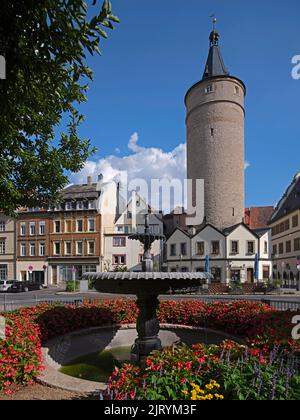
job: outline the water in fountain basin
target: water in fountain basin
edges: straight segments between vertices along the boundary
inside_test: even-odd
[[[123,363],[130,360],[130,356],[131,346],[120,347],[102,351],[82,356],[64,365],[60,370],[60,372],[73,377],[86,380],[98,382],[106,382],[108,378],[112,373],[115,367],[119,367]]]

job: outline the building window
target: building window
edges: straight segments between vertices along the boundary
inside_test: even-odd
[[[276,256],[277,254],[277,245],[273,245],[273,255]]]
[[[237,241],[231,241],[231,254],[234,254],[235,255],[239,253],[239,242]]]
[[[83,232],[83,220],[77,220],[77,232]]]
[[[30,243],[30,256],[35,256],[35,243]]]
[[[248,241],[247,244],[247,254],[249,255],[253,255],[255,252],[255,242],[253,241]]]
[[[95,255],[95,242],[93,241],[89,241],[88,244],[88,254],[91,255]]]
[[[94,232],[95,230],[95,220],[93,219],[89,219],[88,222],[88,228],[89,232]]]
[[[170,247],[170,256],[176,256],[176,244],[171,244]]]
[[[298,219],[298,215],[294,215],[296,216],[293,216],[292,221],[292,227],[294,228],[298,227],[299,220]]]
[[[287,241],[286,244],[286,253],[291,253],[292,251],[292,243],[291,241]]]
[[[30,225],[29,230],[30,236],[34,236],[35,234],[35,222],[30,222]]]
[[[268,254],[269,250],[268,243],[267,241],[264,241],[264,253],[267,254]]]
[[[1,263],[0,268],[0,280],[7,280],[8,276],[8,272],[7,265],[2,265]]]
[[[39,234],[41,235],[45,235],[45,222],[40,222],[39,225]]]
[[[279,246],[279,253],[281,256],[284,252],[284,243],[280,243]]]
[[[185,243],[181,243],[180,246],[180,253],[182,256],[186,256],[187,254],[187,244]]]
[[[77,241],[76,244],[76,254],[79,255],[83,255],[83,242],[81,241]]]
[[[219,255],[220,253],[220,242],[218,241],[212,241],[212,255]]]
[[[61,246],[60,242],[54,242],[54,255],[60,255],[61,253]]]
[[[77,203],[77,207],[76,205],[77,210],[83,210],[84,208],[84,206],[83,201],[78,201]]]
[[[0,232],[5,232],[6,224],[6,222],[4,221],[0,221]]]
[[[72,202],[66,202],[65,205],[65,209],[69,211],[72,210]]]
[[[208,85],[205,89],[205,93],[208,94],[214,92],[214,90],[213,85]]]
[[[96,202],[93,200],[92,200],[88,202],[88,209],[92,209],[91,210],[96,208]]]
[[[4,255],[5,253],[5,247],[6,249],[5,244],[5,240],[1,240],[0,243],[0,255]]]
[[[205,251],[205,244],[202,240],[201,242],[196,242],[196,255],[204,255]]]
[[[61,233],[61,222],[59,221],[54,221],[54,232],[57,233]]]
[[[40,242],[39,247],[39,255],[41,256],[45,256],[45,242]]]
[[[235,94],[238,95],[239,95],[240,91],[240,90],[238,86],[235,86]]]
[[[71,242],[69,241],[67,242],[65,242],[65,255],[71,255],[72,251]]]
[[[24,257],[26,256],[26,243],[21,243],[20,248],[20,254],[23,258]]]
[[[211,137],[214,137],[214,128],[211,128]]]
[[[124,237],[113,237],[113,247],[125,247],[126,245],[126,238]]]
[[[26,234],[26,223],[21,223],[20,228],[20,234],[21,236],[25,236]]]
[[[298,238],[294,240],[294,251],[300,251],[300,238]]]
[[[126,255],[113,255],[113,264],[116,265],[126,265]]]
[[[70,220],[66,220],[65,223],[65,231],[66,233],[70,233],[72,230],[72,221]]]
[[[189,271],[188,267],[182,267],[181,270],[181,272],[189,272]]]

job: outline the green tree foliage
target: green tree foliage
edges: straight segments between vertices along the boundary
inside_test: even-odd
[[[19,206],[50,206],[59,198],[59,191],[67,182],[66,171],[76,172],[81,169],[89,155],[94,151],[89,140],[80,138],[78,134],[78,126],[84,120],[78,109],[79,104],[86,101],[87,84],[93,75],[86,61],[86,55],[100,53],[100,40],[107,37],[106,29],[113,29],[113,23],[120,21],[112,13],[111,3],[106,0],[95,0],[88,5],[82,0],[2,0],[0,19],[0,54],[6,58],[6,80],[0,80],[0,208],[8,214],[12,214]],[[65,132],[59,131],[63,120]]]

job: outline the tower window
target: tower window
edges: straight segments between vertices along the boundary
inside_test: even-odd
[[[237,86],[235,86],[235,94],[239,95],[240,91],[239,87]]]
[[[235,208],[233,208],[232,211],[232,215],[234,218],[235,214]]]
[[[211,137],[214,137],[214,128],[211,128]]]
[[[214,90],[213,85],[208,85],[205,89],[205,93],[208,93],[206,94],[214,92]]]

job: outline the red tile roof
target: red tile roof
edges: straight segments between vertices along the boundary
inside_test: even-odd
[[[271,206],[266,206],[262,207],[256,207],[246,208],[245,211],[245,224],[251,229],[261,229],[268,228],[268,221],[269,221],[274,210],[275,209]]]

